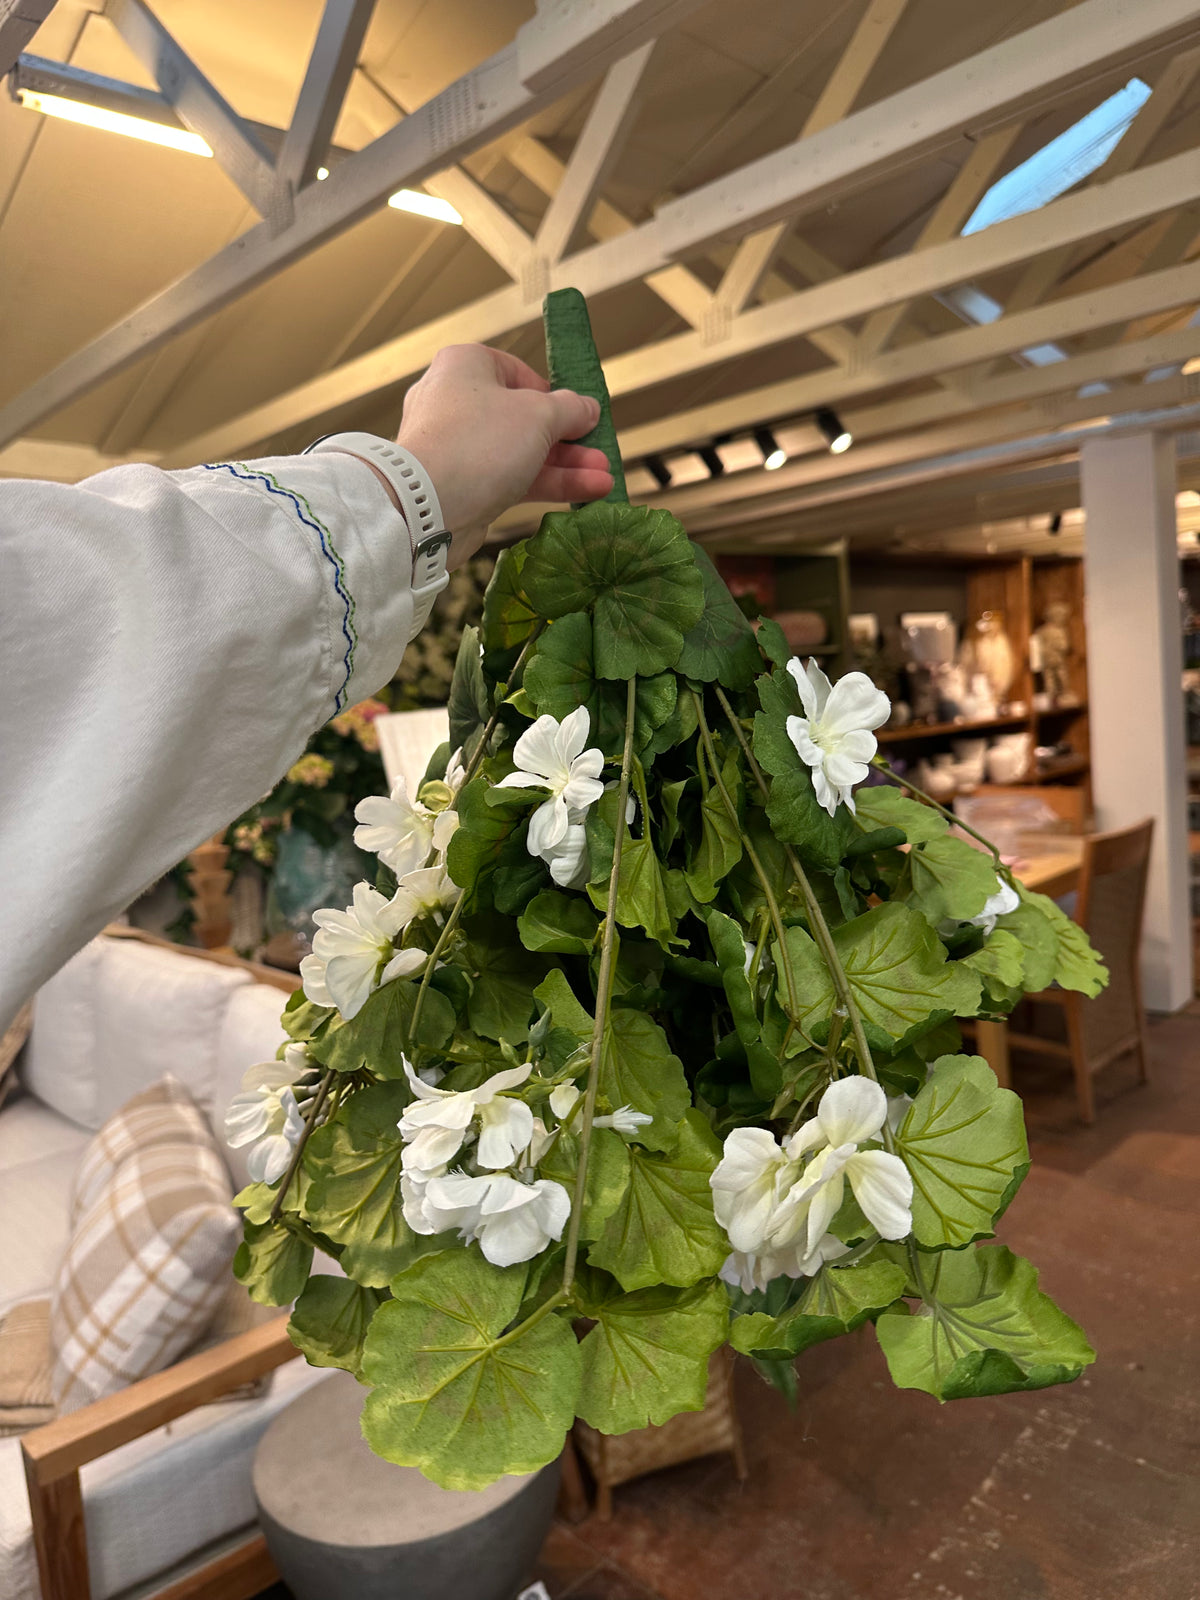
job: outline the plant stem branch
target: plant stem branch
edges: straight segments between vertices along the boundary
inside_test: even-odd
[[[562,1288],[539,1306],[521,1323],[496,1339],[491,1347],[495,1349],[508,1345],[521,1337],[570,1299],[568,1288]]]
[[[466,768],[459,790],[460,795],[474,776],[486,753],[487,748],[498,721],[501,707],[504,702],[503,697],[496,706],[484,727],[482,734]],[[540,619],[534,626],[529,636],[525,642],[509,675],[509,683],[517,676],[523,666],[529,652],[546,624]]]
[[[461,916],[467,892],[463,888],[459,893],[454,905],[440,933],[423,972],[414,1007],[410,1027],[410,1047],[415,1051],[417,1047],[417,1031],[431,977],[437,962],[444,952]]]
[[[561,1294],[564,1299],[569,1296],[574,1279],[587,1178],[590,1141],[597,1097],[601,1063],[615,973],[617,943],[616,912],[623,842],[627,827],[625,817],[633,759],[633,743],[637,680],[635,676],[628,681],[624,744],[617,802],[613,857],[608,889],[597,985],[596,1011],[583,1112],[577,1170],[568,1235]]]
[[[730,820],[741,837],[743,846],[762,888],[780,950],[780,959],[787,985],[790,1006],[789,1021],[796,1023],[799,1010],[798,996],[786,942],[786,932],[779,907],[771,885],[756,851],[742,828],[736,806],[723,781],[711,733],[706,720],[700,695],[690,690],[696,709],[699,727],[713,782],[717,789]]]
[[[824,960],[840,1004],[845,1009],[863,1075],[878,1083],[878,1077],[853,991],[838,954],[829,928],[806,873],[792,847],[787,845],[786,855],[802,894],[811,931]],[[729,702],[718,686],[717,694],[765,798],[769,793],[768,787]],[[885,1122],[882,1132],[883,1142],[888,1150],[893,1150],[894,1142],[891,1131]]]
[[[931,807],[953,826],[968,834],[984,847],[993,858],[999,872],[1002,866],[999,852],[994,844],[921,788],[895,771],[885,758],[876,755],[871,764],[886,774],[893,783],[919,798]]]
[[[333,1069],[328,1069],[322,1078],[305,1119],[303,1132],[293,1152],[269,1213],[269,1220],[273,1223],[278,1222],[288,1190],[299,1166],[306,1146],[337,1075]]]

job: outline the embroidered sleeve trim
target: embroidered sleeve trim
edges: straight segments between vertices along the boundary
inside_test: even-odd
[[[330,531],[316,515],[307,499],[295,491],[282,486],[273,475],[259,469],[253,469],[243,462],[205,463],[205,470],[226,472],[240,481],[258,485],[290,504],[300,522],[317,535],[321,554],[332,570],[334,588],[342,607],[341,632],[346,643],[342,661],[345,676],[335,695],[335,714],[344,709],[348,698],[348,688],[353,674],[358,638],[355,623],[356,604],[347,584],[344,560],[337,549]]]

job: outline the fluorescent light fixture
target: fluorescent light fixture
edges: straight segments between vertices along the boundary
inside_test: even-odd
[[[402,189],[389,197],[388,205],[393,208],[435,220],[458,225],[462,225],[463,217],[449,202],[419,191]]]
[[[1152,91],[1146,83],[1136,77],[990,187],[961,231],[966,236],[1001,221],[1033,211],[1063,194],[1101,167],[1113,152]]]
[[[825,439],[831,454],[842,454],[853,444],[853,437],[845,428],[840,418],[832,408],[821,407],[814,414],[817,427]]]
[[[778,440],[771,429],[763,427],[754,430],[754,438],[763,455],[763,468],[768,471],[779,470],[788,460],[787,452],[780,447]]]
[[[213,151],[205,140],[193,132],[51,94],[19,88],[16,95],[23,106],[49,116],[205,157],[213,157]]]

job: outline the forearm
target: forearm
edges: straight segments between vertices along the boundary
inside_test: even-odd
[[[213,466],[169,475],[144,466],[117,469],[77,486],[0,482],[0,631],[8,681],[0,712],[0,1021],[130,900],[190,850],[270,789],[325,720],[390,679],[412,630],[410,543],[403,522],[367,467],[348,457],[329,455]]]

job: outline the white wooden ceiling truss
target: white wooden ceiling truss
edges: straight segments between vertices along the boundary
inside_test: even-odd
[[[201,135],[252,215],[228,242],[13,393],[0,388],[0,471],[71,477],[125,455],[175,465],[294,446],[332,416],[385,427],[401,390],[445,343],[475,340],[534,345],[542,295],[572,283],[592,299],[626,459],[686,457],[715,438],[733,441],[725,478],[677,483],[661,494],[646,474],[633,481],[716,538],[736,517],[777,545],[828,507],[880,494],[898,471],[907,486],[985,470],[990,449],[999,461],[1070,456],[1083,426],[1191,426],[1198,395],[1182,367],[1200,359],[1200,258],[1200,0],[1086,0],[1000,5],[982,46],[922,76],[913,33],[936,24],[939,0],[850,0],[813,10],[810,49],[824,48],[822,81],[806,81],[803,39],[707,125],[664,184],[660,166],[642,188],[628,142],[655,139],[656,94],[713,22],[702,0],[549,0],[516,24],[511,40],[426,98],[366,57],[389,0],[326,0],[286,127],[240,117],[168,24],[169,0],[111,0],[92,26],[115,31],[150,83],[108,88]],[[199,413],[149,440],[155,409],[184,394],[197,352],[231,336],[227,309],[375,215],[397,188],[420,186],[458,211],[461,237],[434,234],[383,273],[367,300],[345,304],[341,330],[273,392]],[[1104,165],[1062,198],[964,237],[960,231],[991,183],[1137,71],[1153,90]],[[27,46],[49,6],[34,0],[0,0],[0,70]],[[422,315],[463,235],[482,291]],[[827,218],[866,216],[877,201],[883,225],[859,254],[829,250]],[[121,402],[88,436],[56,433],[56,418],[109,387]],[[982,283],[1004,310],[995,321],[968,323],[945,298],[949,290]],[[843,457],[826,455],[809,418],[836,405],[857,443]],[[770,475],[745,439],[756,426],[772,426],[792,459]],[[1022,352],[1053,345],[1062,359],[1032,365]],[[360,148],[334,147],[335,130],[354,124]],[[529,525],[533,511],[506,518],[505,532]],[[779,12],[772,0],[745,0],[747,11]],[[116,381],[136,366],[141,376],[132,392]]]

